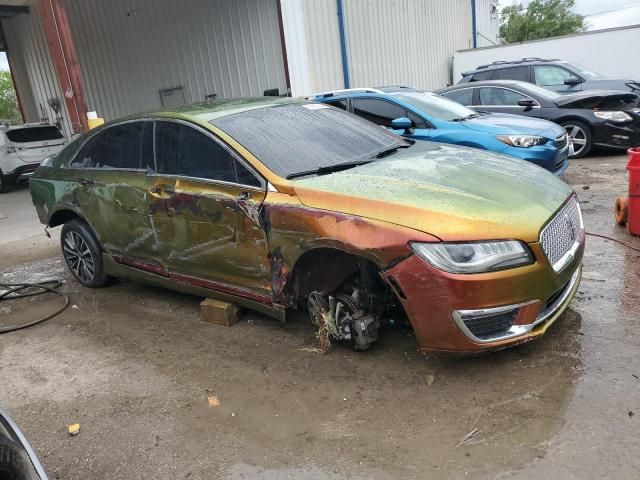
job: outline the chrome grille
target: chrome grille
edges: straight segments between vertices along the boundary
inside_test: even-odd
[[[547,225],[542,231],[540,239],[542,247],[548,259],[555,271],[559,271],[571,261],[575,253],[584,240],[584,228],[579,205],[577,200],[574,196]]]
[[[566,133],[559,136],[555,138],[556,145],[559,151],[564,151],[566,147],[567,149],[568,143],[568,136]]]

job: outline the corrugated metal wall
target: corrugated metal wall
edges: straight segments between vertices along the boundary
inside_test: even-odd
[[[499,44],[499,17],[497,12],[498,0],[475,0],[476,6],[476,26],[478,35],[477,36],[477,47],[484,47]]]
[[[389,84],[408,84],[427,89],[435,89],[446,86],[450,82],[452,57],[455,51],[472,46],[472,27],[471,4],[468,0],[345,0],[345,9],[350,60],[352,86],[371,86]]]
[[[303,12],[304,18],[306,42],[308,47],[308,55],[311,89],[309,93],[325,91],[333,89],[344,88],[339,30],[336,0],[304,0],[304,8]]]
[[[72,131],[62,93],[57,79],[40,18],[37,5],[32,5],[30,14],[22,14],[9,19],[4,19],[2,23],[16,80],[21,96],[27,117],[27,121],[32,122],[39,121],[44,111],[51,122],[55,121],[55,113],[47,106],[47,99],[54,97],[59,98],[63,108],[64,129],[66,134]]]
[[[206,95],[217,93],[218,98],[259,95],[267,88],[279,88],[282,92],[286,91],[283,60],[279,32],[276,0],[109,0],[65,0],[83,76],[89,108],[96,110],[107,119],[160,106],[159,89],[184,86],[186,102],[204,101]]]

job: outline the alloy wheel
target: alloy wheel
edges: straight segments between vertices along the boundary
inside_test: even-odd
[[[74,231],[68,231],[64,236],[63,252],[68,265],[76,277],[83,282],[88,283],[94,279],[95,273],[95,262],[87,243],[81,235]]]
[[[580,155],[587,145],[587,134],[581,127],[574,125],[564,125],[564,127],[569,137],[569,157]]]

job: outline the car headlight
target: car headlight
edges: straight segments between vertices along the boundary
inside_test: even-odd
[[[523,135],[497,135],[496,138],[506,144],[517,147],[529,148],[533,146],[542,145],[547,143],[547,139],[543,137],[539,136]]]
[[[426,262],[439,269],[451,273],[460,273],[465,274],[497,271],[532,264],[534,260],[529,248],[523,242],[510,240],[512,241],[496,241],[465,243],[412,243],[411,248]]]
[[[598,118],[615,122],[626,122],[632,120],[632,117],[626,113],[622,111],[593,111],[594,115]]]

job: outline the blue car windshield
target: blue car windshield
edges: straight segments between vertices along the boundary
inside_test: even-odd
[[[420,111],[436,119],[444,121],[456,121],[463,120],[470,117],[477,116],[476,112],[456,102],[435,94],[424,92],[401,92],[392,94]]]

